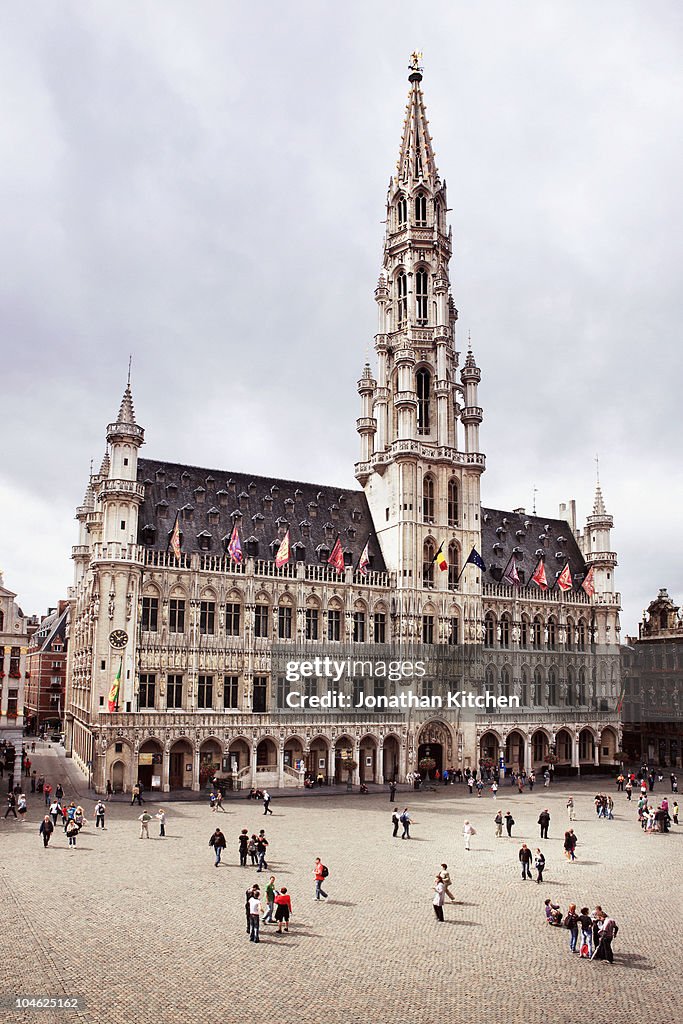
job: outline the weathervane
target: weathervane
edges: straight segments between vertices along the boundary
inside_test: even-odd
[[[596,478],[597,484],[599,487],[600,482],[599,471],[599,455],[596,453],[594,461],[595,461],[596,467]]]
[[[537,489],[534,484],[533,491],[533,513],[535,516],[536,512],[536,496],[538,489]]]

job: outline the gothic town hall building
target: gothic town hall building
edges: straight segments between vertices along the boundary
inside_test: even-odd
[[[447,223],[446,185],[437,172],[421,88],[421,71],[413,68],[397,169],[389,184],[382,270],[374,293],[378,312],[374,370],[366,363],[358,380],[360,453],[354,490],[140,458],[144,436],[127,386],[116,419],[106,427],[106,453],[99,472],[91,475],[78,518],[67,673],[66,748],[98,789],[129,790],[136,780],[163,791],[203,788],[216,772],[240,786],[302,786],[305,774],[373,783],[404,779],[426,755],[440,767],[473,768],[494,762],[518,770],[553,764],[567,775],[616,762],[622,739],[616,706],[619,692],[619,604],[610,539],[612,523],[598,485],[592,514],[580,532],[572,503],[556,518],[482,507],[479,488],[486,461],[479,443],[481,371],[470,349],[463,359],[456,346],[457,312],[450,288],[451,231]],[[287,703],[288,684],[280,669],[287,649],[362,659],[414,651],[431,652],[435,664],[454,666],[454,689],[480,686],[520,698],[519,709],[459,711],[292,710]],[[348,684],[379,695],[396,691],[396,683],[359,678]],[[235,523],[239,527],[244,560],[232,561],[225,552]],[[277,568],[274,555],[289,530],[292,559]],[[327,563],[339,536],[346,566],[341,572]],[[549,586],[543,591],[530,580],[543,557]],[[329,689],[327,680],[305,679],[308,696]],[[168,548],[177,516],[181,545],[179,559]],[[573,587],[563,592],[554,583],[568,564]],[[110,712],[107,699],[117,674],[121,677],[115,707]],[[514,556],[520,585],[502,579]],[[589,596],[580,585],[592,566],[595,591]],[[480,553],[486,569],[465,562],[473,547]],[[439,571],[433,558],[441,545],[449,570]],[[369,565],[361,572],[357,563],[369,537]]]

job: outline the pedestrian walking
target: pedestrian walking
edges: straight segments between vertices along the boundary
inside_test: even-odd
[[[212,790],[209,796],[210,811],[215,812],[216,808],[216,793]]]
[[[629,781],[626,783],[625,790],[628,802],[631,802],[632,796],[633,787],[630,778]]]
[[[480,778],[476,783],[477,792],[478,798],[481,798],[484,786],[483,782]]]
[[[45,815],[39,829],[39,833],[42,835],[44,848],[47,848],[52,834],[54,831],[54,825],[49,815]]]
[[[531,872],[530,867],[532,859],[532,854],[526,843],[523,843],[518,854],[518,858],[521,865],[522,876],[522,880],[531,879]]]
[[[35,768],[31,775],[31,792],[34,793],[36,792],[36,788],[37,774]]]
[[[474,776],[470,774],[467,778],[467,784],[470,797],[473,795],[474,781],[475,783]]]
[[[275,919],[278,924],[277,934],[281,934],[283,929],[283,923],[285,932],[289,931],[289,922],[292,912],[291,898],[286,887],[283,886],[279,892],[275,895],[275,903],[277,908],[275,912]]]
[[[14,816],[16,820],[17,817],[16,806],[17,803],[16,798],[13,792],[10,792],[7,799],[8,805],[4,816],[6,819],[11,812]]]
[[[251,866],[257,866],[258,861],[257,842],[257,838],[256,834],[252,834],[248,841],[248,851],[251,861]]]
[[[209,845],[214,848],[215,860],[215,867],[219,866],[221,859],[221,855],[226,846],[226,840],[224,835],[218,827],[211,836],[209,840]]]
[[[56,826],[58,817],[61,815],[61,808],[59,803],[56,799],[49,805],[49,812],[53,825]]]
[[[575,850],[577,840],[573,830],[570,830],[565,833],[563,845],[566,858],[571,861],[576,861]]]
[[[436,918],[439,922],[444,922],[444,915],[443,906],[445,898],[445,889],[441,875],[436,875],[435,882],[433,889],[434,894],[432,902]]]
[[[575,814],[574,801],[573,796],[569,796],[566,804],[568,815],[568,819],[570,822],[575,820]]]
[[[393,803],[395,799],[396,789],[396,784],[393,780],[389,785],[389,798],[391,803]]]
[[[494,780],[491,786],[492,799],[497,800],[498,783]]]
[[[57,799],[61,801],[64,796],[64,791],[61,783],[58,783],[55,791],[55,795]]]
[[[240,866],[247,866],[247,860],[249,839],[248,830],[243,828],[238,838],[239,850]]]
[[[263,829],[260,831],[256,841],[257,843],[258,866],[257,871],[260,872],[264,869],[268,869],[268,864],[265,859],[266,857],[267,849],[269,844]]]
[[[570,930],[570,941],[569,945],[570,953],[578,953],[580,956],[580,950],[576,949],[578,939],[579,927],[579,917],[576,912],[576,904],[571,903],[568,908],[568,912],[564,919],[563,925]]]
[[[679,813],[679,806],[676,800],[675,802],[674,800],[672,808],[672,815],[674,824],[678,825],[679,823],[678,819]]]
[[[73,818],[68,819],[65,827],[65,831],[68,841],[68,845],[70,849],[76,849],[76,841],[79,831],[79,827]]]
[[[245,897],[246,930],[248,935],[251,930],[250,907],[250,901],[254,894],[259,895],[260,891],[259,885],[255,883],[246,890]]]
[[[151,815],[147,811],[143,811],[143,812],[138,819],[141,824],[141,829],[139,838],[142,839],[143,837],[150,838],[149,833],[149,823],[151,820]]]
[[[446,863],[442,863],[440,872],[439,873],[443,882],[445,895],[449,898],[451,902],[455,902],[455,898],[450,890],[451,882],[451,877]]]
[[[265,891],[266,911],[263,918],[262,924],[273,923],[273,918],[275,903],[275,894],[276,890],[275,885],[275,876],[270,876],[269,882]]]
[[[315,884],[315,895],[314,899],[320,900],[321,896],[326,899],[328,898],[328,894],[323,890],[322,885],[323,881],[327,878],[329,873],[328,869],[323,863],[319,857],[316,857],[314,866]]]
[[[400,818],[399,811],[398,807],[394,807],[392,817],[393,832],[392,834],[394,838],[397,837],[400,822]]]
[[[22,822],[27,812],[27,798],[23,792],[19,794],[17,802],[17,811],[19,815]]]
[[[250,941],[257,943],[260,941],[259,934],[259,927],[262,910],[262,906],[260,898],[260,890],[255,886],[252,895],[249,900],[250,936]]]
[[[131,807],[137,800],[139,807],[144,802],[142,798],[142,789],[139,781],[133,786],[132,792]]]
[[[407,806],[400,816],[400,822],[403,826],[402,839],[410,839],[410,826],[412,822]]]
[[[540,839],[548,839],[548,830],[550,819],[550,813],[546,807],[539,816],[538,823],[540,826]]]
[[[49,783],[45,783],[43,789],[45,800],[45,804],[47,807],[50,803],[50,799],[52,792],[52,787]],[[55,798],[58,799],[55,794]]]
[[[269,812],[272,816],[273,811],[270,808],[271,797],[268,791],[264,790],[263,794],[264,814],[266,816]]]
[[[494,819],[496,827],[495,836],[497,838],[502,836],[503,821],[503,817],[502,813],[499,809]]]
[[[216,810],[227,814],[223,805],[223,792],[219,787],[216,792]]]
[[[513,818],[510,812],[506,811],[504,818],[506,828],[507,836],[510,837],[512,836],[512,828],[515,823]]]
[[[593,921],[588,907],[581,908],[579,919],[579,923],[581,930],[581,937],[580,956],[591,958],[593,954]]]
[[[108,802],[113,792],[112,787],[111,781],[107,778],[106,787],[106,795],[105,800]]]
[[[544,773],[544,787],[547,788],[550,786],[550,772],[546,770]]]
[[[537,872],[537,883],[540,884],[543,882],[543,872],[545,868],[545,857],[538,847],[536,851],[534,864]]]
[[[104,823],[105,819],[106,807],[105,803],[100,799],[95,806],[96,822],[95,820],[96,829],[101,826],[104,831],[105,826]]]
[[[463,827],[464,847],[468,852],[471,848],[471,840],[472,836],[476,835],[476,830],[469,820],[465,820]]]

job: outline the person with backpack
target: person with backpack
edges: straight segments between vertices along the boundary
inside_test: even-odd
[[[502,812],[499,810],[495,816],[494,820],[496,827],[495,838],[502,837],[502,833],[503,819]]]
[[[104,831],[105,826],[104,823],[105,819],[106,807],[104,802],[100,799],[95,806],[95,810],[96,820],[95,825],[96,829],[101,826]]]
[[[400,822],[403,826],[402,839],[410,839],[410,832],[411,818],[410,818],[408,809],[406,806],[400,816]]]
[[[506,811],[504,818],[508,837],[512,837],[512,827],[515,823],[513,818],[510,812]]]
[[[570,930],[570,953],[581,953],[576,948],[578,938],[579,918],[576,912],[576,904],[573,903],[569,905],[567,914],[564,919],[563,923],[566,928]]]
[[[242,829],[238,838],[239,846],[239,850],[240,866],[247,866],[247,861],[249,837],[247,829]]]
[[[322,885],[323,881],[328,877],[329,873],[328,869],[322,862],[320,857],[316,857],[314,868],[315,880],[315,895],[314,899],[320,900],[321,896],[325,899],[328,899],[328,894],[323,890]]]

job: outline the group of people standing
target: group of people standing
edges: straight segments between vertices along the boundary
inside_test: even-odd
[[[588,907],[582,907],[578,912],[576,903],[570,903],[567,912],[564,917],[559,906],[549,899],[545,899],[544,905],[546,925],[557,927],[565,927],[569,932],[569,953],[587,959],[601,959],[613,964],[612,943],[619,930],[616,921],[605,912],[600,905],[596,906],[591,916]]]

